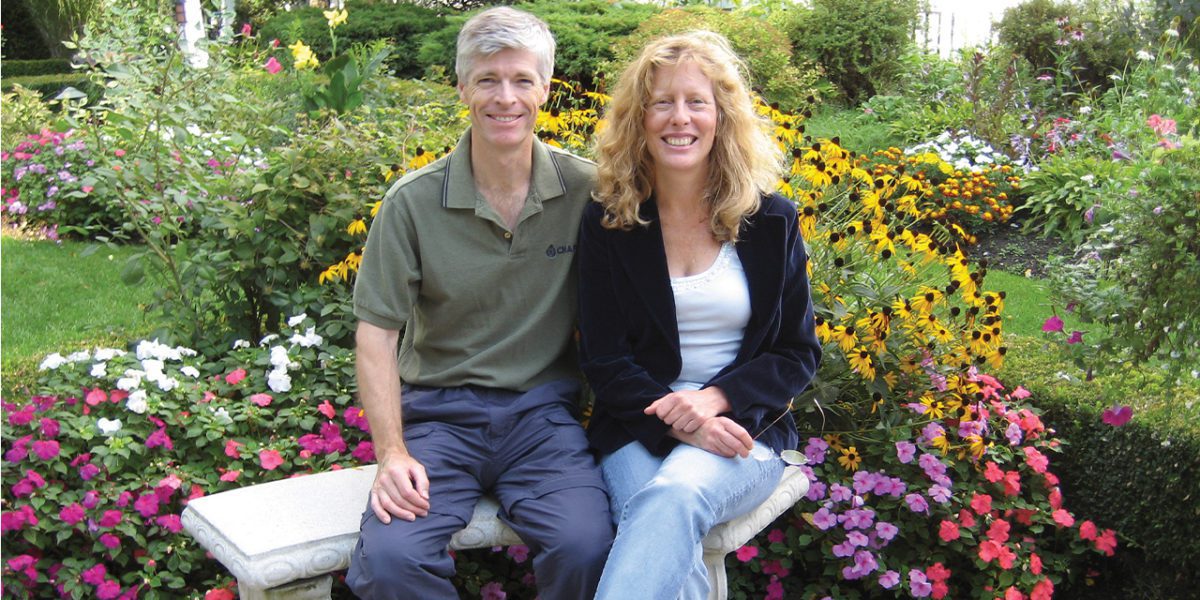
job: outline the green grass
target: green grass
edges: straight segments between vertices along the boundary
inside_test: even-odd
[[[1005,292],[1004,321],[1004,334],[1040,338],[1044,335],[1041,328],[1046,319],[1055,314],[1064,320],[1065,329],[1068,333],[1073,330],[1087,331],[1091,326],[1084,325],[1073,315],[1052,304],[1047,281],[999,270],[989,270],[984,280],[984,289]]]
[[[92,255],[82,255],[89,244],[77,242],[30,241],[4,237],[0,249],[2,256],[2,314],[0,321],[1,370],[4,390],[15,390],[19,385],[27,384],[41,359],[51,352],[71,352],[94,346],[123,347],[130,341],[155,329],[144,315],[144,306],[153,298],[149,283],[130,287],[121,281],[120,273],[126,259],[136,252],[136,248],[102,248]]]

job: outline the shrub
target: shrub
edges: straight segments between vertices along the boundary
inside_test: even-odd
[[[346,47],[355,44],[365,45],[385,38],[394,47],[386,65],[397,77],[419,77],[426,66],[418,61],[418,52],[424,36],[444,27],[444,17],[433,10],[409,3],[371,2],[364,0],[352,0],[346,3],[348,18],[336,31]],[[319,8],[304,7],[278,13],[263,25],[258,34],[259,39],[278,39],[284,47],[299,40],[308,44],[323,61],[330,57],[333,49],[330,42],[327,21]]]
[[[1036,231],[1045,237],[1059,237],[1073,246],[1077,246],[1090,231],[1110,220],[1129,203],[1123,200],[1128,197],[1133,170],[1131,165],[1106,158],[1051,155],[1039,163],[1038,169],[1029,173],[1025,180],[1025,190],[1028,196],[1020,209],[1027,231]]]
[[[1060,82],[1062,92],[1069,98],[1071,94],[1106,89],[1111,85],[1110,74],[1120,72],[1140,41],[1136,30],[1130,26],[1135,15],[1121,15],[1118,9],[1104,7],[1098,3],[1082,4],[1052,0],[1032,0],[1005,10],[1004,16],[996,27],[1000,42],[1024,58],[1039,72],[1057,72],[1065,61],[1071,66]]]
[[[823,69],[825,77],[839,89],[849,104],[854,105],[871,97],[899,72],[899,59],[913,44],[909,36],[917,20],[917,3],[909,0],[814,0],[809,8],[795,7],[785,12],[781,22],[792,44],[797,66],[803,61],[814,61]]]
[[[556,39],[555,76],[563,80],[579,82],[588,88],[595,88],[603,78],[604,65],[614,58],[614,47],[618,41],[636,30],[639,24],[658,13],[659,9],[649,4],[637,3],[611,3],[604,0],[584,0],[577,2],[556,2],[551,0],[518,3],[514,7],[534,14],[547,23]],[[453,81],[457,34],[471,14],[447,17],[445,27],[425,37],[420,47],[420,60],[426,68]]]
[[[89,102],[96,102],[103,93],[103,88],[93,82],[85,75],[77,73],[63,73],[57,74],[40,75],[4,78],[0,90],[6,93],[12,92],[17,86],[36,91],[47,101],[55,98],[67,88],[74,88],[85,94]]]
[[[666,35],[697,29],[707,29],[724,35],[748,67],[751,85],[770,102],[779,104],[789,111],[801,106],[817,86],[817,74],[811,66],[803,63],[798,67],[792,64],[791,46],[785,33],[762,19],[743,12],[727,12],[700,6],[691,6],[681,9],[669,9],[647,20],[631,35],[619,41],[614,49],[615,59],[604,70],[614,77],[626,62],[633,59],[650,40]]]
[[[1198,494],[1200,443],[1200,387],[1195,379],[1180,381],[1159,369],[1147,367],[1126,367],[1114,372],[1099,373],[1090,382],[1082,373],[1069,369],[1064,372],[1059,352],[1037,340],[1020,340],[1001,374],[1019,374],[1027,387],[1035,394],[1047,425],[1071,442],[1063,447],[1060,463],[1063,486],[1079,516],[1115,525],[1126,545],[1115,558],[1101,560],[1088,566],[1104,573],[1108,583],[1066,597],[1111,600],[1134,597],[1161,600],[1187,597],[1198,584],[1196,571],[1187,567],[1200,557],[1200,525],[1193,500]],[[1115,426],[1105,422],[1105,416],[1126,405],[1133,413],[1127,424]],[[1149,492],[1157,510],[1144,510]]]
[[[107,202],[101,194],[94,193],[94,185],[90,183],[90,169],[95,163],[92,151],[76,130],[57,132],[44,128],[40,133],[28,135],[11,149],[0,154],[0,168],[4,175],[5,185],[0,190],[4,202],[0,210],[8,219],[42,228],[55,238],[60,234],[86,237],[120,228],[122,216],[117,206]]]
[[[11,91],[4,91],[3,98],[4,111],[0,115],[0,130],[4,139],[9,140],[36,133],[49,127],[53,116],[49,106],[43,100],[40,93],[15,84]]]
[[[30,76],[68,73],[72,72],[70,59],[62,58],[58,59],[26,60],[5,60],[2,65],[4,76],[9,77]]]

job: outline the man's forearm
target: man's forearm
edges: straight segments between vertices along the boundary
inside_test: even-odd
[[[381,461],[388,455],[396,453],[406,454],[403,436],[400,383],[396,359],[398,332],[383,329],[360,322],[356,336],[356,369],[360,400],[370,425],[373,445],[377,460]]]

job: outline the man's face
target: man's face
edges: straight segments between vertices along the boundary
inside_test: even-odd
[[[461,101],[468,106],[472,128],[472,142],[495,150],[510,149],[530,142],[539,107],[547,100],[550,82],[543,82],[538,69],[538,62],[534,53],[523,49],[504,49],[489,56],[477,58],[464,83],[460,81],[458,88]]]

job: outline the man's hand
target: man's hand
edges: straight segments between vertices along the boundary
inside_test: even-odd
[[[429,498],[429,485],[424,466],[409,454],[399,454],[379,461],[377,473],[371,489],[370,505],[376,516],[382,523],[389,524],[392,516],[412,522],[418,517],[427,516],[430,507]]]
[[[700,390],[685,390],[668,394],[651,403],[643,412],[648,415],[655,415],[675,430],[685,433],[692,433],[698,430],[703,423],[719,414],[729,411],[732,407],[723,391],[717,387],[710,387]]]
[[[725,417],[714,417],[704,422],[694,433],[684,433],[673,429],[670,435],[683,442],[729,459],[735,456],[747,457],[753,448],[754,440],[744,428],[732,420]]]

